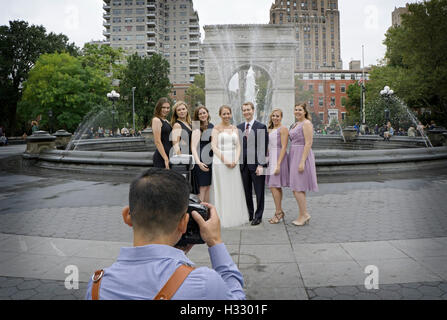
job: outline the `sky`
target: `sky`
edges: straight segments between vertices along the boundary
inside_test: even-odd
[[[19,19],[28,21],[30,24],[43,25],[49,32],[62,33],[68,36],[71,42],[75,42],[77,46],[82,47],[84,43],[93,40],[104,40],[103,31],[103,0],[0,0],[1,9],[0,16],[0,25],[8,25],[9,21]],[[351,60],[362,60],[362,44],[364,48],[365,66],[377,64],[384,56],[386,49],[382,42],[385,38],[386,31],[391,25],[391,14],[395,7],[403,7],[408,2],[418,2],[413,0],[339,0],[341,43],[341,53],[344,69],[348,69],[348,65]],[[273,0],[193,0],[194,7],[198,12],[201,27],[214,24],[261,24],[269,22],[269,11]],[[206,36],[202,30],[202,39]]]

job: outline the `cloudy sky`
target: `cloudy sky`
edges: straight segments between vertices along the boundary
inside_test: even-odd
[[[102,10],[103,0],[0,0],[1,7],[0,18],[0,25],[8,24],[9,20],[21,19],[33,24],[44,25],[47,30],[65,34],[81,48],[86,41],[104,39],[102,34],[103,28]],[[402,7],[408,2],[417,2],[414,0],[339,0],[339,4],[341,28],[341,51],[344,68],[348,67],[349,61],[353,59],[358,60],[362,59],[362,45],[365,45],[365,65],[375,64],[384,57],[385,49],[382,43],[386,31],[391,24],[391,13],[395,7]],[[213,24],[238,24],[269,23],[269,10],[274,0],[193,0],[195,8],[198,12],[201,26]],[[202,38],[205,36],[202,29]]]

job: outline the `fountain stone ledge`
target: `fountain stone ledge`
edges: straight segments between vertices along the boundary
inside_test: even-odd
[[[318,175],[345,175],[375,173],[399,172],[426,169],[447,168],[447,147],[445,147],[372,150],[314,150]],[[112,173],[134,176],[146,168],[152,167],[153,152],[113,152],[91,151],[67,151],[48,149],[36,155],[23,154],[23,158],[33,160],[35,166],[45,168],[95,173],[101,174]]]

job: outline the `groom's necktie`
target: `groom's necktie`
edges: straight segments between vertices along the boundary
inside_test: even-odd
[[[249,133],[250,125],[248,122],[246,125],[245,134],[245,138],[247,138]]]

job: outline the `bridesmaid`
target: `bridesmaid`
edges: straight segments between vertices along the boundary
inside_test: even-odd
[[[271,190],[276,209],[274,217],[268,221],[272,224],[278,224],[285,215],[282,209],[282,199],[283,195],[282,191],[282,187],[289,187],[289,168],[287,152],[287,148],[289,132],[287,128],[281,124],[283,113],[281,109],[274,109],[270,115],[270,119],[268,124],[269,140],[268,150],[269,154],[269,164],[266,177],[266,184]]]
[[[311,217],[307,211],[306,204],[306,191],[318,191],[315,162],[315,158],[311,148],[313,140],[313,127],[307,105],[304,103],[299,105],[295,105],[294,114],[296,118],[296,122],[292,127],[289,133],[291,144],[289,155],[289,161],[290,187],[293,191],[295,197],[299,207],[299,216],[297,220],[292,221],[293,225],[302,226],[309,222]]]
[[[199,198],[203,202],[209,203],[210,188],[212,177],[212,161],[213,153],[211,147],[211,133],[214,126],[210,121],[210,117],[208,109],[204,106],[201,106],[195,109],[193,117],[193,121],[198,123],[197,128],[193,124],[192,143],[192,154],[194,157],[196,165],[194,167],[193,172],[198,182],[200,190]],[[198,148],[199,144],[201,148]]]
[[[170,135],[172,130],[171,126],[167,120],[167,116],[169,115],[171,107],[168,99],[164,97],[159,99],[155,107],[154,116],[152,120],[151,126],[153,131],[154,141],[156,148],[156,150],[153,156],[153,167],[169,169],[169,154],[172,147],[172,143],[170,140]]]
[[[173,148],[176,155],[187,154],[191,155],[192,122],[189,111],[188,106],[184,101],[178,101],[173,107],[173,115],[171,119]],[[199,188],[197,180],[194,174],[191,173],[191,181],[192,193],[199,194]]]

